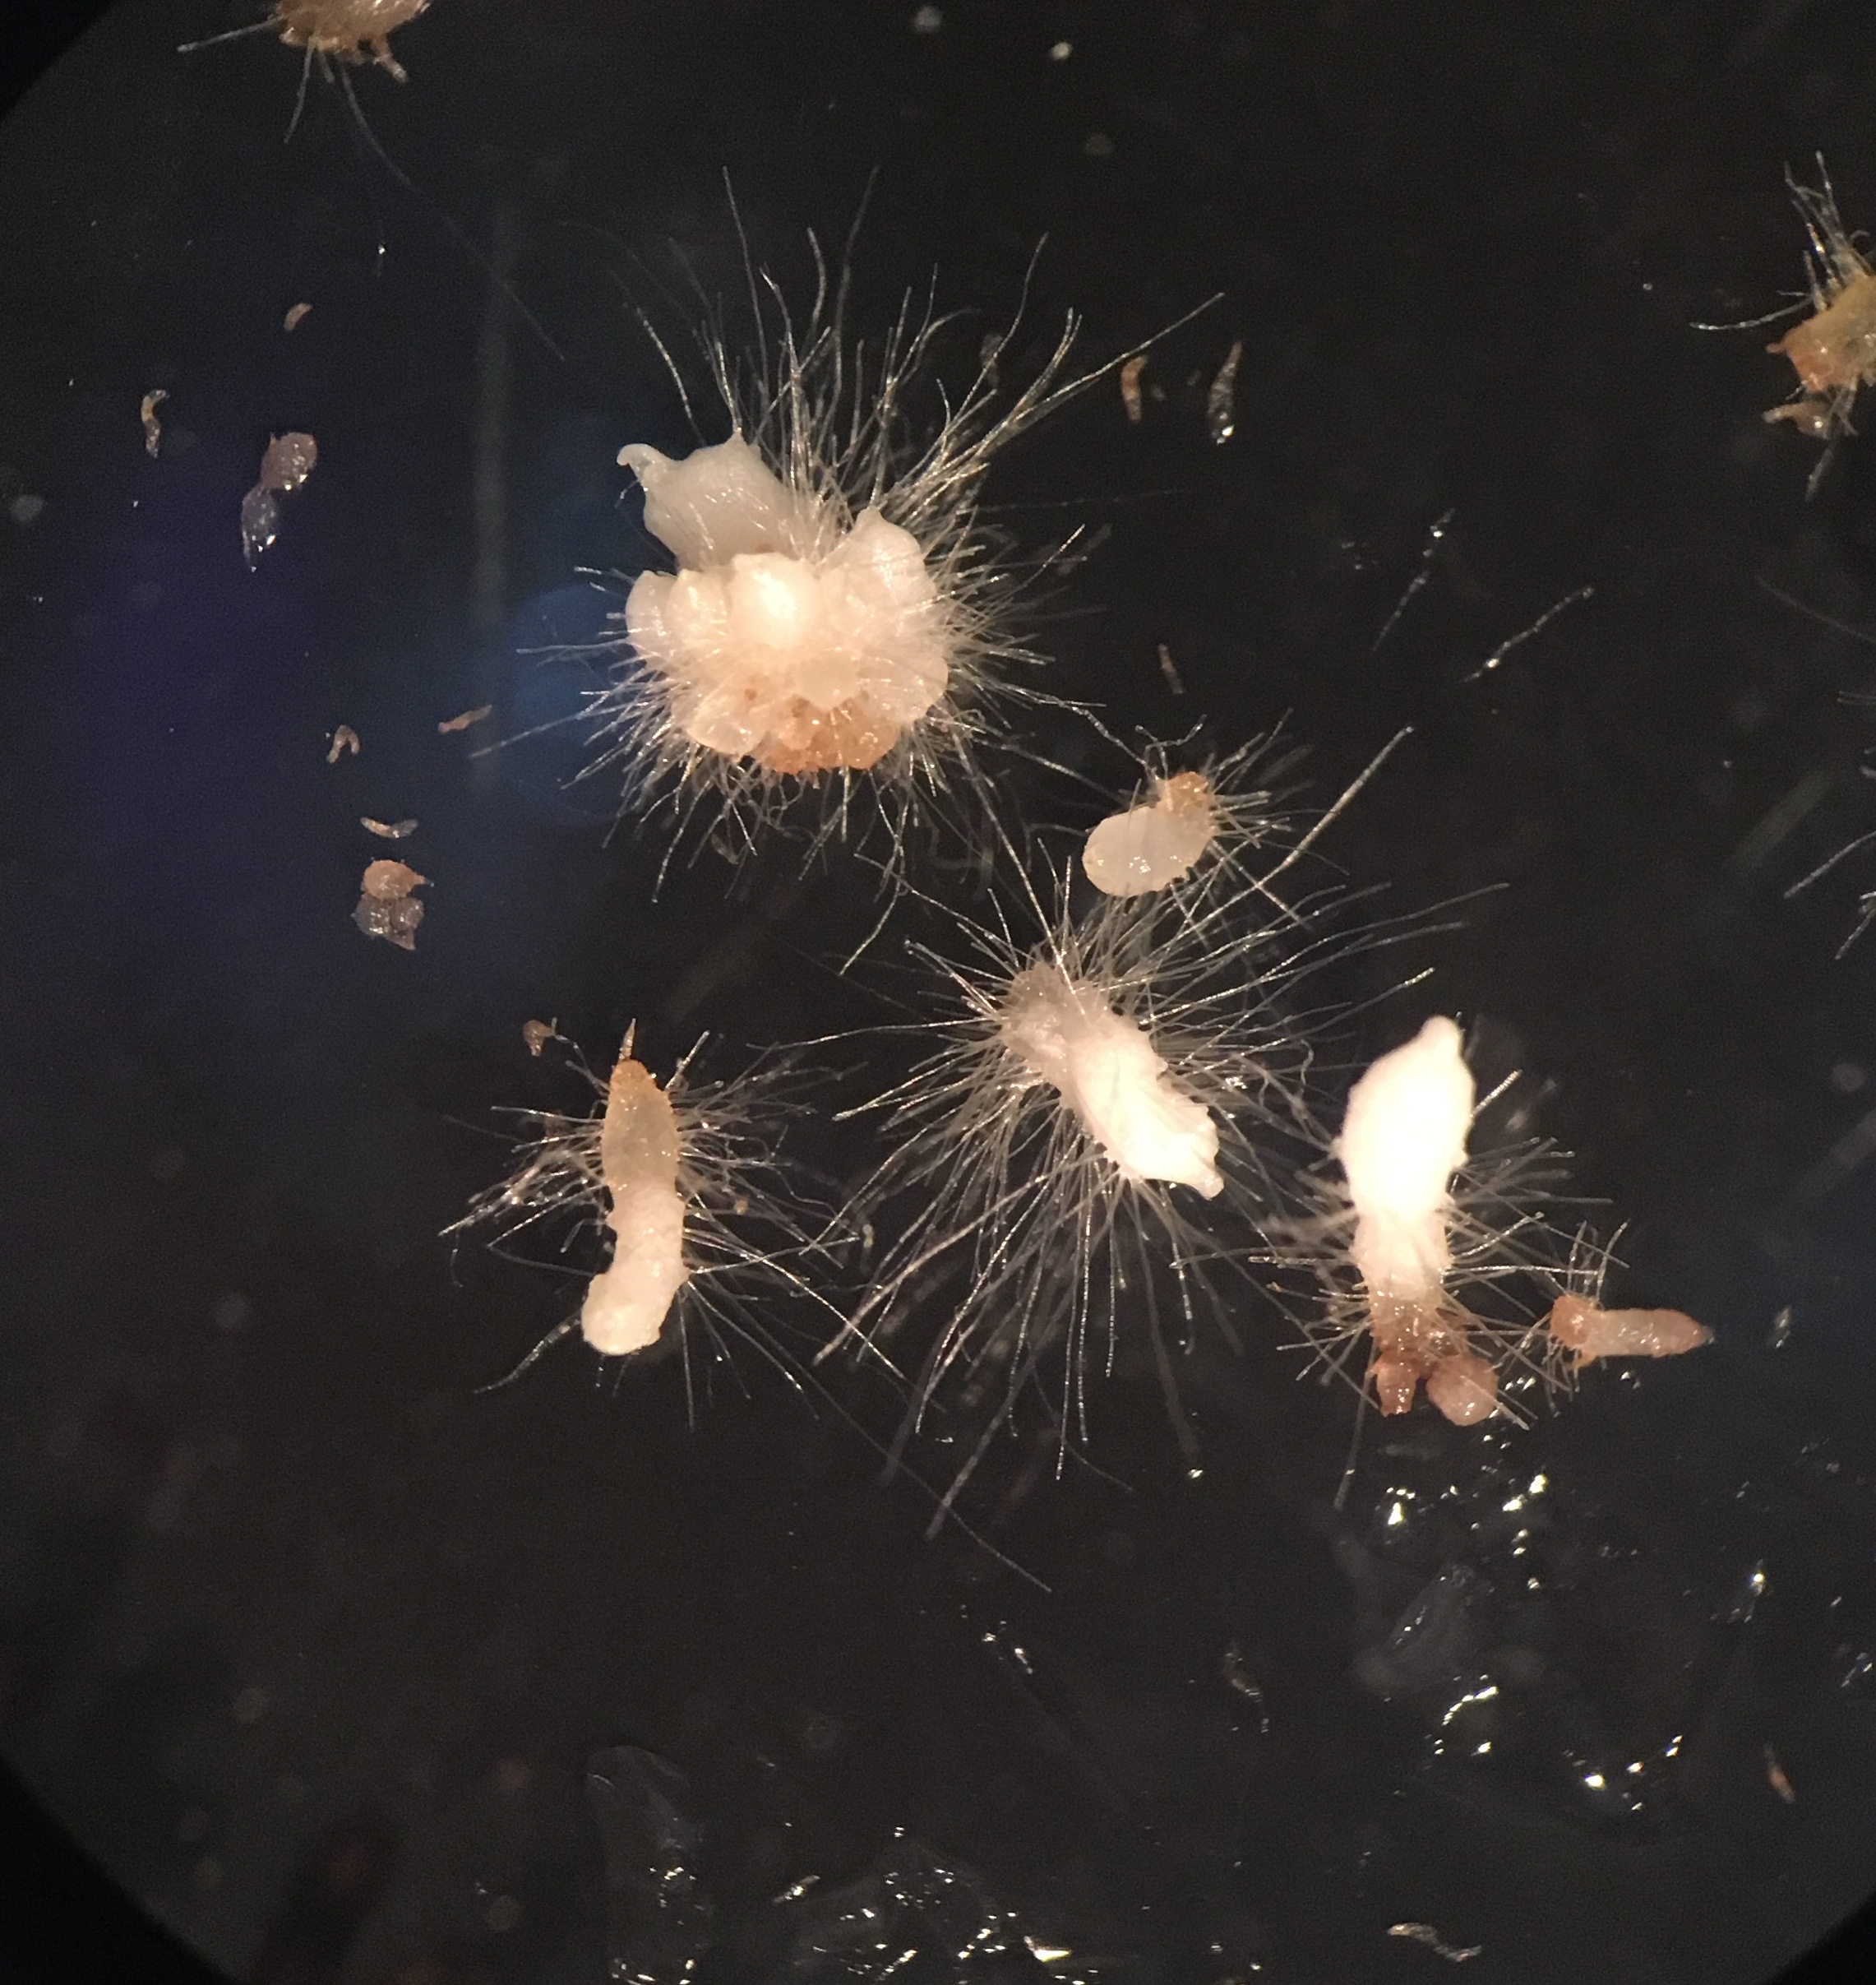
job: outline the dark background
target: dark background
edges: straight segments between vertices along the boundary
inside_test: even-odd
[[[1072,1947],[1084,1976],[1410,1979],[1441,1960],[1387,1927],[1482,1946],[1468,1976],[1755,1981],[1814,1941],[1876,1882],[1876,1497],[1863,1169],[1876,944],[1832,961],[1874,874],[1854,862],[1795,904],[1783,892],[1874,823],[1867,717],[1876,457],[1854,442],[1808,504],[1811,447],[1760,414],[1790,372],[1761,347],[1772,332],[1702,333],[1796,286],[1801,237],[1781,183],[1827,160],[1849,223],[1876,214],[1874,25],[1852,4],[1729,7],[538,6],[448,0],[399,35],[407,87],[355,81],[374,134],[422,197],[352,141],[342,99],[316,81],[283,144],[298,63],[270,37],[174,52],[248,17],[238,7],[123,6],[0,127],[0,997],[8,1378],[0,1408],[0,1736],[9,1763],[124,1889],[237,1976],[590,1978],[606,1962],[599,1839],[580,1782],[589,1752],[632,1744],[689,1777],[724,1975],[760,1975],[792,1921],[767,1899],[862,1876],[902,1829],[972,1867],[1037,1940]],[[633,311],[681,326],[694,308],[668,244],[729,300],[741,283],[723,173],[758,257],[797,293],[878,173],[856,253],[855,319],[864,328],[936,268],[940,301],[1005,322],[1046,236],[1014,368],[1084,315],[1089,361],[1127,349],[1216,292],[1222,300],[1154,351],[1167,391],[1130,428],[1111,389],[1018,450],[993,484],[996,525],[1022,547],[1081,525],[1096,543],[1051,600],[1051,683],[1174,733],[1204,717],[1222,743],[1287,714],[1326,798],[1403,722],[1416,736],[1337,835],[1346,869],[1403,910],[1502,883],[1461,931],[1326,989],[1348,1002],[1438,967],[1323,1046],[1326,1086],[1428,1011],[1462,1014],[1490,1063],[1527,1070],[1576,1179],[1630,1222],[1619,1295],[1684,1305],[1718,1340],[1699,1358],[1607,1376],[1528,1435],[1417,1420],[1369,1446],[1346,1507],[1333,1505],[1352,1404],[1296,1382],[1272,1319],[1241,1359],[1208,1343],[1184,1374],[1205,1465],[1188,1479],[1148,1374],[1095,1393],[1095,1458],[1116,1480],[1011,1452],[976,1516],[1047,1597],[957,1535],[922,1542],[918,1498],[853,1431],[757,1374],[718,1386],[694,1432],[670,1365],[595,1384],[572,1350],[478,1396],[563,1311],[565,1285],[438,1232],[504,1165],[493,1111],[565,1100],[518,1029],[548,1015],[599,1057],[640,1016],[662,1067],[706,1026],[742,1044],[866,1025],[901,991],[889,942],[875,971],[838,981],[871,884],[851,863],[797,880],[784,851],[739,877],[706,858],[653,900],[656,848],[608,819],[565,734],[475,757],[435,724],[492,700],[506,736],[573,707],[580,666],[531,651],[596,631],[579,571],[648,554],[612,462],[620,442],[686,430]],[[349,914],[365,813],[423,821],[405,853],[436,881],[414,956],[366,943]],[[251,576],[234,532],[268,433],[303,427],[321,465]],[[555,361],[499,302],[440,215],[511,257],[514,282],[566,355]],[[1235,434],[1208,439],[1204,383],[1242,344]],[[1515,1557],[1504,1506],[1542,1472],[1548,1512]],[[1482,660],[1567,593],[1596,590],[1484,678]],[[1378,645],[1433,526],[1453,513],[1424,587]],[[164,386],[168,447],[145,455],[141,396]],[[866,1147],[811,1136],[810,1154],[850,1173]],[[1224,1678],[1228,1650],[1255,1675],[1264,1719]],[[325,738],[358,728],[365,752],[328,768]],[[1499,1705],[1445,1719],[1486,1673]]]

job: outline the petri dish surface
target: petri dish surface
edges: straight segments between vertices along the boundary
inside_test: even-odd
[[[1766,422],[1796,384],[1780,332],[1696,328],[1776,310],[1804,284],[1787,162],[1821,153],[1847,229],[1876,214],[1862,169],[1865,28],[1804,12],[1015,5],[698,9],[440,1],[391,34],[406,76],[302,53],[256,9],[123,0],[0,126],[7,1387],[0,1406],[0,1749],[62,1825],[215,1966],[283,1978],[313,1954],[353,1985],[422,1978],[948,1976],[1389,1981],[1466,1964],[1472,1977],[1749,1985],[1800,1955],[1876,1887],[1875,937],[1852,944],[1876,826],[1865,754],[1876,456]],[[1312,1312],[1301,1282],[1253,1262],[1156,1363],[1144,1286],[1118,1296],[1062,1438],[1061,1384],[1028,1392],[933,1523],[996,1401],[947,1398],[899,1446],[907,1389],[876,1359],[813,1357],[831,1330],[816,1294],[761,1286],[695,1354],[601,1362],[575,1335],[496,1386],[577,1308],[603,1244],[451,1230],[515,1168],[504,1111],[584,1113],[633,1022],[659,1081],[705,1035],[699,1082],[788,1043],[806,1081],[787,1141],[816,1195],[835,1203],[882,1159],[876,1115],[842,1113],[902,1078],[936,1034],[942,988],[908,943],[944,953],[963,918],[1021,923],[1012,848],[941,827],[902,843],[855,817],[819,850],[788,832],[677,838],[594,768],[589,698],[642,688],[619,641],[633,581],[668,567],[627,444],[681,456],[730,423],[710,392],[710,340],[737,379],[763,363],[756,326],[814,300],[812,232],[856,349],[877,353],[908,294],[945,317],[904,415],[916,440],[984,368],[1003,404],[1042,374],[1069,312],[1079,319],[1069,375],[1105,370],[991,467],[977,517],[1039,659],[1010,664],[1037,694],[999,706],[978,763],[1045,877],[1140,776],[1122,749],[1228,753],[1281,724],[1300,817],[1318,814],[1407,732],[1314,848],[1321,954],[1274,995],[1332,1131],[1356,1074],[1432,1016],[1456,1019],[1481,1095],[1475,1153],[1541,1136],[1573,1154],[1541,1206],[1558,1229],[1621,1230],[1608,1299],[1698,1317],[1713,1342],[1686,1358],[1593,1367],[1564,1400],[1508,1393],[1517,1416],[1382,1418],[1300,1344]],[[963,1300],[956,1283],[906,1284],[899,1347],[922,1347]],[[848,1314],[867,1300],[870,1255],[855,1234],[826,1259],[825,1302]]]

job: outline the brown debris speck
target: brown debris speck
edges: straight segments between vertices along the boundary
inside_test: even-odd
[[[1171,694],[1176,696],[1184,695],[1184,685],[1168,645],[1163,642],[1157,644],[1157,652],[1160,670]]]
[[[462,713],[438,724],[439,733],[445,734],[463,731],[483,720],[492,714],[493,705],[486,705]]]
[[[1121,392],[1127,419],[1131,424],[1140,424],[1144,413],[1140,380],[1147,363],[1145,354],[1137,354],[1126,360],[1121,367],[1119,378]]]
[[[353,920],[365,935],[382,938],[407,951],[414,951],[414,932],[424,916],[423,906],[410,893],[429,880],[400,860],[381,859],[368,863],[362,877],[360,898],[353,913]]]
[[[261,460],[258,485],[264,489],[284,494],[293,493],[304,485],[317,465],[318,455],[317,439],[309,434],[293,432],[273,437]]]
[[[335,764],[341,756],[348,752],[356,757],[362,746],[358,735],[350,724],[340,724],[333,733],[326,761],[328,765]]]
[[[360,885],[364,894],[377,901],[395,901],[406,897],[414,888],[427,884],[428,879],[403,862],[383,858],[367,864]]]
[[[524,1024],[522,1030],[523,1038],[531,1056],[538,1057],[548,1041],[561,1039],[556,1023],[530,1019]]]
[[[396,840],[406,838],[416,831],[419,823],[414,817],[389,823],[368,817],[361,817],[361,826],[372,834],[385,839]]]
[[[1763,1756],[1768,1784],[1781,1800],[1787,1804],[1795,1804],[1797,1795],[1772,1747],[1767,1743],[1763,1748]]]
[[[142,396],[140,415],[146,452],[153,459],[159,456],[161,437],[161,426],[158,410],[169,396],[164,389],[155,389]]]
[[[294,304],[286,312],[284,320],[283,329],[289,333],[292,332],[311,311],[312,308],[310,303],[301,302]]]

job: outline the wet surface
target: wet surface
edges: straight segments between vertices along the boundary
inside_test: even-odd
[[[0,1747],[132,1892],[236,1976],[390,1981],[813,1978],[953,1975],[1381,1982],[1446,1973],[1427,1925],[1478,1981],[1744,1985],[1807,1945],[1876,1883],[1876,1358],[1869,1338],[1876,942],[1832,960],[1876,862],[1783,892],[1876,818],[1863,765],[1876,609],[1876,446],[1853,440],[1809,505],[1809,447],[1760,415],[1785,388],[1766,337],[1689,328],[1773,308],[1801,271],[1782,169],[1824,151],[1847,224],[1876,224],[1860,149],[1876,95],[1876,26],[1829,8],[1413,7],[733,7],[713,14],[441,0],[396,39],[410,82],[355,79],[377,140],[509,276],[566,358],[551,358],[438,220],[350,140],[343,101],[317,81],[289,145],[298,59],[265,36],[178,58],[174,42],[238,23],[151,2],[118,8],[0,129],[0,1004],[7,1391],[0,1407]],[[806,283],[805,227],[839,240],[877,166],[852,308],[872,328],[936,265],[967,366],[1048,235],[1012,368],[1037,362],[1071,303],[1103,359],[1222,291],[1137,375],[1138,423],[1116,381],[1023,443],[991,484],[996,526],[1024,546],[1087,530],[1046,608],[1051,685],[1167,734],[1204,718],[1225,750],[1288,712],[1326,798],[1406,722],[1416,733],[1337,832],[1335,858],[1403,911],[1500,884],[1418,951],[1351,962],[1323,992],[1351,1005],[1429,965],[1438,975],[1324,1037],[1327,1089],[1438,1007],[1473,1022],[1481,1087],[1523,1068],[1581,1189],[1631,1223],[1610,1300],[1684,1307],[1716,1343],[1633,1376],[1602,1370],[1532,1430],[1369,1421],[1341,1501],[1353,1399],[1305,1383],[1279,1318],[1246,1306],[1241,1358],[1206,1336],[1179,1375],[1202,1462],[1187,1472],[1144,1351],[1091,1389],[1094,1471],[1027,1427],[977,1483],[971,1519],[1028,1579],[930,1515],[856,1430],[757,1368],[716,1374],[692,1432],[672,1361],[600,1382],[573,1349],[482,1395],[566,1310],[566,1282],[439,1237],[510,1162],[494,1111],[556,1101],[521,1029],[540,1015],[603,1063],[632,1017],[663,1067],[705,1029],[751,1046],[899,1017],[896,955],[836,974],[876,912],[864,868],[683,860],[654,896],[658,839],[608,830],[617,792],[572,778],[604,614],[652,553],[616,451],[690,439],[635,310],[678,331],[697,311],[672,241],[733,322],[741,277],[726,167],[757,257]],[[418,817],[429,905],[415,953],[358,939],[361,819]],[[234,522],[272,435],[317,433],[320,467],[254,571]],[[1004,789],[1084,831],[1106,808],[1015,765]],[[850,1180],[871,1150],[817,1123],[803,1156]],[[875,1440],[891,1437],[894,1401],[861,1388],[843,1402]],[[1111,779],[1070,729],[1042,726],[1040,747]]]

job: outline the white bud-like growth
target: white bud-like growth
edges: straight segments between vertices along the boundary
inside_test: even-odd
[[[1175,1088],[1167,1066],[1140,1025],[1113,1011],[1097,987],[1074,982],[1056,965],[1029,966],[1015,975],[1000,1016],[1001,1039],[1035,1076],[1055,1087],[1065,1105],[1130,1182],[1152,1180],[1190,1186],[1208,1199],[1218,1196],[1224,1183],[1217,1165],[1218,1130],[1205,1105]]]
[[[1218,829],[1212,784],[1202,773],[1183,772],[1157,782],[1151,798],[1103,819],[1088,835],[1081,859],[1088,879],[1105,894],[1122,899],[1155,891],[1183,879],[1212,844]]]
[[[1452,1176],[1465,1161],[1475,1094],[1473,1078],[1461,1051],[1461,1031],[1450,1018],[1435,1016],[1412,1040],[1378,1059],[1353,1086],[1335,1150],[1343,1166],[1357,1224],[1351,1254],[1370,1291],[1399,1298],[1438,1293],[1451,1261],[1446,1230]]]
[[[682,567],[692,570],[724,565],[737,554],[782,549],[800,557],[818,549],[814,506],[792,494],[754,447],[738,433],[719,444],[698,448],[686,456],[675,459],[646,444],[629,444],[619,451],[618,464],[631,470],[645,493],[645,520],[646,529],[671,551]]]
[[[678,559],[677,573],[645,572],[634,585],[626,605],[626,630],[642,662],[663,682],[673,726],[691,744],[788,775],[867,768],[880,762],[948,688],[947,630],[919,541],[871,507],[843,530],[829,507],[787,487],[741,435],[676,460],[644,444],[620,451],[646,490],[645,525]]]

